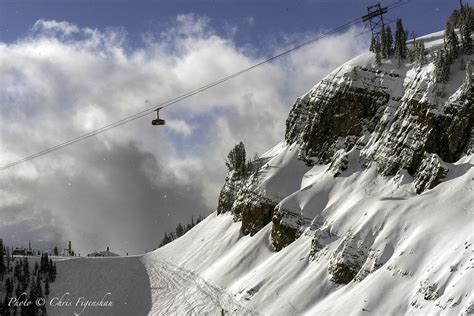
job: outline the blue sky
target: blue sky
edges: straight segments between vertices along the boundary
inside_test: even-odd
[[[140,45],[142,34],[147,33],[157,34],[165,30],[177,15],[191,13],[209,17],[214,28],[221,34],[232,32],[232,27],[238,26],[239,31],[234,34],[236,43],[240,45],[249,44],[258,49],[265,49],[266,44],[288,34],[312,33],[342,24],[364,14],[367,6],[375,1],[359,0],[300,0],[296,1],[264,0],[255,1],[247,0],[199,0],[195,1],[175,0],[171,1],[159,0],[41,0],[0,0],[0,41],[11,42],[23,37],[38,19],[65,21],[84,27],[96,28],[102,30],[111,27],[122,27],[127,31],[129,44],[133,46]],[[420,35],[440,30],[443,26],[449,13],[458,6],[458,0],[412,0],[409,4],[395,9],[387,15],[392,20],[399,16],[403,17],[406,28]],[[390,4],[396,1],[382,1],[382,4]]]

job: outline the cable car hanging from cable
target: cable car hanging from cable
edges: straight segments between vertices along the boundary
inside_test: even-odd
[[[165,120],[161,119],[159,116],[159,110],[163,108],[161,107],[160,107],[155,110],[157,113],[157,118],[153,120],[152,121],[152,125],[158,126],[161,125],[165,125]]]

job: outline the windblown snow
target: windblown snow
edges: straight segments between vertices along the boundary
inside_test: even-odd
[[[122,315],[246,314],[295,315],[398,315],[405,314],[428,315],[466,315],[474,313],[474,154],[467,154],[454,163],[441,162],[449,171],[438,186],[417,195],[413,177],[403,169],[394,176],[384,176],[377,172],[377,162],[367,166],[359,159],[362,150],[356,145],[347,154],[347,167],[336,178],[326,163],[309,167],[298,158],[299,144],[282,141],[263,155],[256,187],[262,195],[278,202],[277,208],[289,210],[308,220],[300,236],[280,251],[274,251],[271,240],[272,221],[252,236],[240,233],[241,222],[235,222],[231,213],[212,214],[182,237],[167,245],[143,256],[107,258],[75,258],[58,262],[58,278],[52,286],[52,296],[68,292],[73,299],[82,296],[101,298],[108,292],[114,304],[111,308],[88,308],[83,314]],[[328,76],[331,80],[343,80],[343,74],[351,72],[355,66],[370,67],[374,57],[369,52],[349,62]],[[347,284],[334,282],[332,273],[342,261],[347,265],[358,264],[358,274]],[[455,94],[463,79],[462,70],[454,70],[447,94]],[[81,313],[77,306],[49,308],[49,314]],[[406,77],[428,73],[430,64],[417,74],[408,66],[396,71]],[[424,37],[428,48],[439,45],[442,32]],[[399,94],[398,88],[387,76],[384,85],[390,93]],[[395,66],[385,63],[383,67],[387,73]]]

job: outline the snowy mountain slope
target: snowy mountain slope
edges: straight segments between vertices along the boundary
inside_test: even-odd
[[[230,171],[220,194],[216,212],[178,239],[155,251],[140,257],[68,260],[58,264],[58,272],[77,271],[75,277],[59,277],[52,291],[59,293],[77,283],[77,294],[89,291],[96,297],[109,288],[117,302],[127,301],[135,307],[143,297],[147,303],[135,309],[133,314],[193,314],[208,313],[298,315],[354,315],[445,314],[466,315],[474,312],[474,156],[472,152],[474,119],[472,75],[453,65],[449,82],[442,85],[434,83],[434,67],[432,62],[422,66],[406,63],[399,66],[392,60],[385,60],[380,68],[375,68],[373,53],[367,53],[357,57],[338,68],[295,102],[288,118],[285,139],[253,162],[248,175]],[[442,44],[442,32],[424,36],[425,45],[431,52]],[[126,315],[131,309],[120,304],[113,313]],[[133,290],[122,287],[130,282]],[[81,275],[88,275],[82,281],[76,280]]]
[[[378,315],[411,313],[430,314],[444,311],[456,314],[472,309],[474,301],[473,285],[474,275],[473,238],[474,218],[473,195],[474,159],[472,155],[448,166],[451,171],[448,179],[432,190],[418,196],[412,189],[412,178],[406,175],[388,178],[380,176],[374,166],[368,170],[349,170],[329,184],[328,178],[322,178],[318,166],[307,173],[302,187],[288,199],[315,213],[323,215],[326,221],[320,226],[306,228],[302,236],[279,252],[273,250],[271,240],[271,222],[252,237],[241,235],[239,223],[234,223],[230,214],[214,214],[181,238],[147,256],[157,260],[161,257],[172,259],[176,264],[196,272],[212,283],[225,288],[239,299],[263,314],[331,314],[336,315],[363,314],[363,309]],[[346,254],[361,266],[354,281],[346,285],[333,283],[330,271],[331,266],[348,259]],[[319,241],[319,251],[311,252],[315,240]],[[326,201],[322,209],[316,196]]]
[[[293,243],[279,252],[272,251],[270,223],[253,237],[241,235],[239,223],[235,223],[230,214],[213,214],[182,237],[150,254],[140,257],[116,258],[86,258],[66,260],[58,263],[59,278],[52,287],[51,297],[69,292],[73,303],[80,296],[98,299],[109,291],[116,307],[109,309],[87,308],[87,315],[120,315],[208,313],[219,314],[222,309],[233,314],[249,314],[252,309],[264,314],[364,314],[367,310],[376,315],[412,313],[425,315],[445,311],[457,315],[471,308],[474,301],[472,282],[474,278],[472,224],[474,213],[472,199],[474,171],[474,159],[472,155],[450,166],[450,179],[423,195],[416,195],[410,188],[410,177],[386,179],[377,174],[374,168],[367,171],[347,172],[346,177],[339,177],[328,192],[328,205],[333,205],[322,213],[330,219],[326,224],[313,231],[309,230]],[[346,285],[338,285],[331,281],[328,266],[333,257],[348,240],[361,249],[369,249],[358,280]],[[320,236],[321,250],[312,257],[311,252],[313,236]],[[319,172],[313,168],[306,175],[303,187],[307,188]],[[48,309],[52,315],[64,315],[65,307]],[[66,308],[78,313],[77,306]],[[343,202],[339,201],[341,195],[345,197]],[[350,239],[345,233],[351,231]]]
[[[474,227],[473,162],[470,145],[474,119],[472,79],[473,75],[453,65],[448,83],[434,83],[435,66],[431,63],[422,66],[385,60],[381,67],[374,67],[374,54],[367,53],[357,57],[335,70],[295,103],[288,118],[285,140],[252,164],[251,174],[245,177],[232,170],[227,177],[219,199],[217,215],[182,239],[156,252],[157,256],[173,258],[176,263],[198,272],[213,283],[226,288],[257,311],[272,314],[339,314],[372,312],[376,314],[425,313],[467,313],[474,310],[473,281],[474,256],[471,247]],[[422,37],[430,54],[443,43],[443,32]],[[222,227],[214,221],[223,216],[230,217],[241,229],[230,228],[230,220]],[[209,230],[214,235],[199,242],[199,236],[205,236]],[[473,56],[463,56],[471,62]]]

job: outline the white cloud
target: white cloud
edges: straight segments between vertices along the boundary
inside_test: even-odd
[[[51,226],[57,234],[47,236],[73,241],[82,253],[110,245],[116,251],[133,253],[153,248],[161,238],[165,230],[170,230],[179,221],[186,222],[194,212],[209,212],[216,205],[217,196],[226,174],[224,159],[231,147],[242,139],[246,145],[248,153],[263,152],[283,137],[286,119],[293,100],[341,63],[365,49],[355,29],[344,34],[326,39],[277,62],[263,67],[168,108],[159,113],[169,122],[164,128],[150,125],[153,115],[0,173],[0,196],[10,197],[0,200],[0,213],[9,214],[9,225],[30,221]],[[182,14],[169,29],[158,37],[148,36],[144,47],[133,50],[126,48],[126,33],[119,29],[103,31],[82,28],[66,22],[38,20],[30,36],[13,44],[0,43],[0,165],[44,149],[149,107],[145,100],[157,104],[258,62],[264,58],[246,54],[247,49],[237,47],[231,39],[217,36],[208,18]],[[3,221],[0,225],[0,234],[7,229]],[[303,40],[309,36],[294,36],[288,38]],[[278,52],[277,45],[264,55]]]
[[[172,130],[178,134],[182,136],[187,136],[191,135],[192,131],[192,127],[184,120],[171,119],[166,121],[166,125]]]
[[[70,35],[74,33],[79,33],[80,31],[79,27],[73,24],[64,21],[60,22],[58,22],[54,20],[46,20],[40,19],[33,25],[32,29],[33,31],[46,32],[50,32],[48,31],[61,33],[65,35]]]

